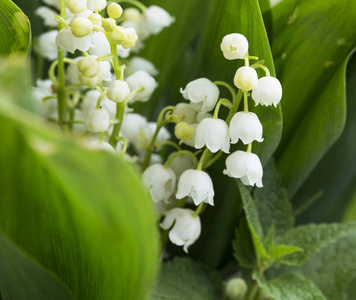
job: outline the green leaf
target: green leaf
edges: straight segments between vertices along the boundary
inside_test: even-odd
[[[0,298],[4,300],[10,299],[23,300],[33,299],[40,300],[45,300],[49,299],[58,300],[68,300],[73,299],[72,296],[62,283],[46,270],[40,266],[6,238],[0,230],[0,294]]]
[[[23,13],[12,1],[8,0],[2,0],[0,3],[0,56],[8,55],[14,53],[26,54],[29,48],[31,35],[30,30],[29,20]]]
[[[253,194],[259,215],[259,219],[265,232],[274,224],[276,235],[281,235],[287,230],[293,227],[294,221],[291,204],[288,200],[286,191],[282,186],[280,176],[275,167],[274,161],[271,159],[264,169],[263,183],[264,187],[262,188],[255,189]]]
[[[356,234],[354,229],[346,236],[340,239],[335,243],[331,244],[312,256],[310,260],[304,263],[302,267],[302,271],[305,276],[314,282],[317,287],[321,290],[328,300],[354,299],[355,295],[351,295],[348,299],[345,292],[347,286],[356,275],[356,255],[355,251],[356,245]]]
[[[210,270],[198,263],[186,258],[175,258],[173,261],[165,263],[162,265],[157,285],[151,299],[154,300],[170,300],[174,299],[181,300],[218,300],[222,299],[222,284],[218,274]]]
[[[276,246],[270,247],[268,251],[268,255],[275,261],[279,261],[279,259],[289,254],[295,253],[296,252],[300,252],[304,250],[302,248],[288,245],[278,245]]]
[[[257,261],[260,266],[263,260],[269,260],[270,258],[266,251],[262,242],[263,236],[262,228],[258,218],[258,213],[253,199],[246,187],[237,179],[238,188],[239,188],[243,204],[243,207],[246,214],[246,219],[247,219],[252,238],[254,244],[257,257]]]
[[[347,58],[356,45],[356,10],[350,9],[354,4],[353,0],[338,1],[326,0],[307,1],[299,0],[285,0],[273,8],[274,20],[274,54],[277,72],[281,81],[284,92],[282,102],[284,119],[283,136],[278,152],[277,165],[282,174],[283,183],[287,188],[289,196],[292,197],[314,168],[321,158],[341,134],[345,123],[345,66]]]
[[[284,257],[282,260],[284,264],[295,265],[300,265],[314,254],[324,247],[335,242],[339,239],[347,235],[351,230],[355,230],[356,226],[356,223],[340,224],[320,224],[318,225],[312,224],[300,226],[289,230],[282,236],[277,239],[276,243],[279,244],[291,245],[302,248],[305,251],[294,253]]]
[[[277,278],[273,280],[269,281],[265,281],[262,277],[255,275],[257,281],[259,286],[267,291],[267,293],[271,296],[273,300],[312,300],[326,300],[326,299],[320,290],[315,286],[313,282],[299,274],[292,273]]]
[[[159,247],[157,230],[151,201],[138,176],[126,162],[111,153],[87,150],[82,141],[73,141],[63,137],[47,123],[43,122],[32,114],[14,105],[9,93],[0,95],[0,137],[2,142],[0,149],[0,177],[0,189],[2,195],[0,201],[0,226],[6,235],[40,264],[54,273],[63,281],[78,299],[146,299],[150,292],[157,269]]]

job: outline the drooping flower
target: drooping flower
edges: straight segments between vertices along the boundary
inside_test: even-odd
[[[41,56],[42,56],[50,61],[53,61],[57,59],[58,54],[58,50],[56,42],[56,39],[58,32],[57,30],[54,30],[41,34],[38,39],[38,46],[37,50]]]
[[[148,74],[152,76],[154,76],[158,75],[159,71],[156,68],[153,63],[141,57],[136,56],[136,57],[131,58],[127,65],[127,69],[131,72],[134,73],[140,70],[144,71]]]
[[[263,142],[262,134],[263,130],[262,125],[258,118],[256,114],[252,112],[237,112],[233,117],[230,122],[229,131],[232,145],[233,144],[237,143],[240,138],[245,145],[250,143],[255,140],[259,142]]]
[[[219,90],[217,86],[207,78],[200,78],[195,80],[188,83],[184,90],[182,89],[180,91],[185,99],[189,100],[195,105],[197,109],[200,109],[204,111],[208,111],[212,110],[215,106],[219,98]]]
[[[151,5],[153,6],[148,7],[142,15],[141,20],[140,26],[145,33],[143,37],[144,38],[152,34],[154,35],[157,34],[162,31],[163,28],[170,26],[170,24],[174,22],[174,18],[173,17],[169,15],[169,13],[162,8],[155,5]]]
[[[103,55],[110,54],[110,44],[106,37],[104,33],[100,31],[94,31],[91,36],[91,40],[90,45],[89,54],[97,56],[101,56]]]
[[[262,165],[259,158],[256,154],[242,151],[236,151],[228,156],[226,160],[226,169],[222,172],[227,176],[235,178],[240,178],[244,185],[249,185],[253,186],[256,184],[257,187],[263,187],[262,181],[263,171]]]
[[[280,101],[282,97],[282,87],[278,79],[273,77],[263,77],[258,80],[258,87],[254,90],[252,92],[252,98],[255,102],[255,105],[261,104],[262,105],[268,106],[273,104],[276,108],[277,105]]]
[[[205,202],[211,205],[214,205],[214,193],[213,184],[211,178],[205,171],[189,169],[187,170],[180,176],[178,184],[178,188],[176,196],[177,199],[181,199],[189,195],[193,200],[195,205],[199,205],[201,202]]]
[[[234,83],[236,87],[244,91],[248,91],[256,89],[258,86],[258,77],[257,73],[255,69],[251,67],[243,66],[245,67],[240,67],[236,72],[236,73],[234,77]]]
[[[174,172],[170,168],[166,168],[160,164],[154,164],[150,166],[143,172],[142,177],[143,183],[150,193],[154,202],[156,203],[162,201],[169,202],[169,199],[173,193],[175,188],[176,182],[176,177]]]
[[[197,122],[197,116],[198,112],[195,108],[190,105],[186,103],[178,103],[175,108],[174,113],[176,115],[183,121],[189,124],[192,124]]]
[[[230,145],[230,141],[229,130],[228,126],[224,120],[211,118],[206,118],[201,121],[197,127],[196,131],[195,140],[195,148],[199,149],[205,146],[212,152],[214,153],[220,150],[224,151],[225,153],[229,153]]]
[[[231,34],[229,34],[224,37],[221,44],[221,49],[223,52],[224,57],[229,60],[241,59],[247,54],[249,46],[248,42],[245,36],[241,34],[235,33]]]
[[[128,85],[125,81],[117,80],[115,80],[110,86],[107,91],[107,98],[112,101],[118,103],[118,102],[121,103],[128,97],[130,93],[130,89]]]
[[[142,91],[139,91],[132,100],[132,102],[135,101],[140,101],[145,102],[149,100],[152,94],[157,86],[157,82],[154,78],[144,71],[141,70],[136,72],[125,80],[128,84],[132,92],[136,89],[142,88]]]
[[[188,253],[189,246],[193,244],[199,237],[201,232],[201,224],[199,216],[194,216],[194,211],[187,209],[179,208],[175,208],[166,212],[164,220],[160,224],[162,229],[166,230],[173,226],[169,233],[169,238],[172,243],[179,246],[183,246],[184,252]]]
[[[58,27],[58,24],[56,20],[55,22],[55,15],[57,14],[56,11],[53,10],[45,6],[39,6],[35,11],[35,15],[36,15],[43,19],[43,23],[45,26],[52,27]]]
[[[91,43],[91,39],[89,35],[81,38],[75,37],[70,29],[64,29],[60,30],[56,38],[56,42],[59,48],[60,48],[69,52],[74,53],[77,49],[81,51],[88,51],[90,47]]]
[[[177,178],[179,178],[185,170],[189,169],[193,169],[195,166],[195,164],[191,156],[187,154],[182,154],[174,157],[171,161],[169,166],[175,173]],[[174,152],[170,155],[173,155],[177,152]]]
[[[88,130],[92,132],[102,132],[107,130],[109,126],[110,120],[109,113],[103,108],[95,108],[91,110],[90,110],[85,121],[85,125]]]

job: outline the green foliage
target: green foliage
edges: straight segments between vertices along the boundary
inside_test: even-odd
[[[30,39],[31,37],[29,20],[23,13],[12,1],[8,0],[2,0],[0,3],[0,56],[2,56],[16,53],[21,54],[25,54],[29,51]]]
[[[138,176],[123,160],[110,153],[86,150],[81,140],[75,142],[63,137],[55,130],[32,114],[15,105],[11,99],[11,90],[6,93],[2,93],[0,99],[0,135],[2,142],[0,150],[0,164],[7,168],[0,168],[0,188],[1,192],[0,209],[0,226],[5,234],[40,264],[54,273],[67,285],[77,299],[147,299],[157,270],[158,254],[158,240],[154,214],[151,201]],[[25,87],[21,91],[27,93]]]
[[[44,269],[6,238],[0,230],[0,283],[1,299],[7,299],[26,300],[30,299],[45,300],[49,299],[58,300],[68,300],[73,299],[70,293],[66,289],[63,284],[58,281],[54,276]]]
[[[291,265],[301,265],[304,261],[308,260],[311,256],[322,248],[330,244],[334,243],[339,239],[347,235],[351,230],[355,230],[356,226],[356,223],[342,224],[338,224],[322,224],[318,225],[312,224],[300,226],[289,230],[282,236],[277,239],[277,243],[293,245],[297,247],[301,247],[304,251],[291,254],[283,258],[283,263]]]
[[[281,81],[284,92],[282,101],[284,118],[283,136],[278,151],[277,165],[282,174],[282,180],[288,191],[289,196],[293,196],[321,158],[341,134],[345,121],[345,65],[347,58],[356,45],[356,11],[350,8],[354,5],[353,0],[339,1],[328,1],[320,0],[314,1],[292,0],[285,0],[273,8],[274,22],[274,40],[273,49],[278,77]]]
[[[200,264],[186,258],[176,258],[172,261],[162,264],[158,282],[152,297],[152,300],[169,300],[173,299],[186,300],[218,300],[222,299],[222,284],[218,275]]]
[[[259,286],[266,290],[273,300],[302,300],[326,300],[326,299],[320,290],[315,286],[313,282],[299,274],[287,274],[276,279],[269,281],[265,281],[261,276],[256,276]]]

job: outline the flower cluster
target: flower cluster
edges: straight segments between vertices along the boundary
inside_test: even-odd
[[[155,77],[159,72],[152,63],[140,57],[131,57],[131,53],[138,53],[146,40],[172,24],[175,19],[159,6],[146,7],[138,1],[121,0],[136,6],[123,9],[118,3],[102,0],[45,0],[50,7],[42,6],[35,11],[51,30],[37,38],[36,53],[51,62],[48,80],[39,78],[33,92],[39,103],[40,111],[46,119],[70,130],[73,134],[85,136],[85,145],[88,149],[109,151],[123,157],[142,170],[142,181],[156,206],[161,218],[160,225],[163,230],[169,230],[168,236],[171,242],[180,246],[186,251],[199,238],[201,230],[200,215],[207,205],[213,206],[215,193],[212,179],[206,169],[216,162],[222,155],[226,154],[226,169],[221,172],[229,177],[238,178],[246,185],[262,187],[263,169],[258,156],[251,151],[253,141],[263,142],[263,127],[257,115],[249,111],[248,100],[251,95],[255,105],[276,106],[281,99],[282,91],[279,81],[271,76],[267,68],[260,62],[250,65],[250,60],[256,58],[248,55],[249,44],[244,36],[236,33],[225,36],[220,46],[225,58],[229,60],[244,59],[245,65],[237,70],[233,80],[237,90],[225,82],[199,78],[188,83],[181,91],[182,97],[189,101],[166,107],[160,113],[156,122],[150,122],[132,109],[132,103],[149,101],[157,86]],[[247,150],[230,153],[230,149],[240,141],[247,146]],[[165,159],[160,149],[171,145],[176,150]],[[232,99],[220,98],[220,87],[228,88]],[[219,118],[219,112],[222,106],[230,110],[226,119]],[[164,126],[173,122],[175,140]],[[256,68],[263,69],[267,76],[258,79]],[[242,98],[244,105],[243,111],[237,111]],[[72,53],[69,58],[66,53]]]

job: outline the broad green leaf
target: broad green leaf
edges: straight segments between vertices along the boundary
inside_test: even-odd
[[[289,254],[295,253],[296,252],[300,252],[304,250],[302,248],[288,245],[276,245],[278,246],[273,246],[268,249],[268,254],[274,261],[278,261],[281,258]]]
[[[23,13],[12,1],[8,0],[1,0],[0,5],[0,56],[8,55],[15,53],[26,54],[29,48],[31,35],[30,28],[29,20]]]
[[[239,264],[243,267],[252,269],[256,263],[256,254],[248,223],[245,216],[241,216],[239,224],[235,231],[235,238],[233,242],[234,257],[235,257]]]
[[[222,284],[218,274],[210,270],[204,266],[187,258],[176,258],[172,261],[168,262],[162,264],[157,284],[152,296],[151,300],[170,300],[174,299],[181,300],[221,300],[223,296],[222,291]]]
[[[40,0],[30,0],[32,1],[24,0],[13,0],[13,1],[26,15],[29,18],[31,27],[32,36],[35,37],[37,36],[44,31],[43,20],[39,17],[35,15],[35,12],[38,7],[45,4]]]
[[[263,188],[256,188],[253,193],[261,224],[265,232],[274,224],[276,235],[280,235],[289,229],[293,227],[294,221],[291,204],[288,200],[286,191],[282,186],[280,176],[275,167],[274,161],[271,159],[268,164],[264,167],[263,184]]]
[[[314,204],[304,211],[298,218],[298,223],[321,222],[336,222],[341,220],[344,213],[348,215],[346,219],[356,221],[356,213],[355,202],[353,196],[355,191],[356,173],[356,166],[354,163],[356,155],[356,130],[356,55],[353,55],[348,63],[346,76],[347,108],[347,115],[345,128],[341,136],[338,140],[318,164],[306,181],[292,200],[297,208],[301,207],[310,199],[315,198],[314,195],[321,195],[315,200]]]
[[[326,300],[323,294],[314,284],[314,283],[301,275],[299,274],[291,273],[286,275],[282,276],[270,281],[266,281],[261,277],[256,275],[256,279],[260,287],[266,290],[268,294],[273,298],[270,299],[277,300]]]
[[[284,118],[283,136],[278,152],[277,165],[282,174],[283,183],[287,188],[289,196],[293,196],[321,158],[341,134],[345,121],[345,65],[347,58],[356,45],[356,10],[350,9],[354,4],[353,0],[338,1],[326,0],[307,1],[303,0],[286,0],[275,6],[273,10],[274,20],[274,38],[273,51],[277,69],[284,91],[282,102]]]
[[[0,230],[0,291],[1,299],[5,300],[9,299],[24,300],[32,299],[41,300],[46,300],[50,299],[57,300],[68,300],[73,299],[72,296],[62,283],[46,270],[44,269],[6,238]]]
[[[310,260],[304,263],[302,267],[302,271],[305,276],[314,282],[316,286],[320,289],[328,300],[332,300],[336,299],[340,300],[347,299],[355,299],[355,294],[347,298],[345,291],[347,286],[356,275],[356,255],[355,251],[356,245],[356,235],[354,230],[346,236],[340,239],[335,243],[331,244],[312,256]]]
[[[10,98],[10,92],[0,96],[0,135],[2,142],[0,149],[0,189],[1,193],[0,208],[0,226],[7,236],[45,268],[50,270],[64,282],[77,299],[146,299],[150,292],[157,268],[158,256],[158,239],[152,203],[137,174],[121,159],[112,154],[98,151],[88,151],[81,141],[72,141],[63,137],[55,130],[32,114],[15,105]]]
[[[260,266],[263,260],[270,260],[270,258],[266,251],[262,242],[263,236],[262,228],[258,217],[258,213],[256,208],[255,203],[247,188],[237,179],[238,188],[239,188],[243,204],[243,207],[246,214],[246,219],[247,219],[252,238],[254,244],[257,257],[257,261]]]
[[[291,245],[302,248],[304,252],[297,252],[284,257],[281,261],[285,264],[294,265],[300,265],[314,254],[324,247],[335,242],[339,239],[347,235],[351,230],[355,230],[356,226],[356,223],[340,224],[335,223],[333,224],[322,224],[318,225],[312,224],[299,226],[289,230],[282,236],[276,239],[276,243],[279,244]]]

